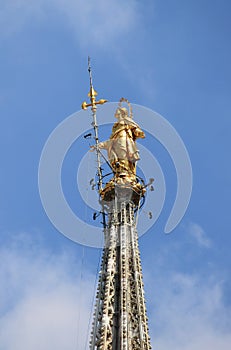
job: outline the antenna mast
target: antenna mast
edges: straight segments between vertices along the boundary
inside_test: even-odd
[[[88,94],[88,96],[90,99],[90,103],[88,104],[84,101],[82,104],[82,109],[86,110],[89,107],[91,107],[92,115],[93,120],[92,125],[94,129],[95,148],[96,152],[97,162],[97,166],[98,186],[99,193],[102,189],[102,172],[100,155],[99,144],[98,131],[98,127],[96,115],[97,107],[98,104],[103,104],[107,102],[107,100],[103,99],[98,100],[100,101],[96,101],[96,97],[98,94],[94,89],[93,87],[91,66],[90,57],[88,57],[88,69],[90,81],[90,90]]]

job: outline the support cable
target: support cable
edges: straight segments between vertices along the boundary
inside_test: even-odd
[[[80,322],[80,309],[82,305],[82,288],[83,274],[83,270],[85,254],[85,247],[83,244],[82,249],[82,254],[80,268],[80,277],[78,301],[78,309],[79,309],[77,321],[77,336],[76,343],[77,347],[76,348],[77,350],[80,349],[81,345],[80,343],[79,345],[80,336],[79,338]]]
[[[96,294],[99,274],[101,261],[102,259],[103,251],[101,250],[99,250],[98,262],[97,266],[97,270],[95,275],[94,288],[94,293],[92,297],[91,308],[91,312],[89,318],[87,330],[87,335],[85,343],[85,345],[84,349],[87,350],[88,348],[89,340],[91,336],[90,331],[91,321],[92,323],[91,315],[93,315],[95,304],[95,294]]]

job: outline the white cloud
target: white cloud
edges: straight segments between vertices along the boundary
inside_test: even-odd
[[[137,30],[137,26],[140,19],[139,3],[134,0],[128,0],[125,2],[121,0],[99,0],[95,1],[73,0],[8,0],[4,0],[2,13],[0,16],[0,28],[2,33],[11,34],[20,30],[25,26],[36,20],[41,21],[45,19],[49,20],[50,16],[55,12],[59,13],[59,19],[62,18],[65,25],[71,27],[77,38],[79,44],[83,47],[93,48],[97,47],[106,49],[110,49],[114,48],[119,39],[123,41],[128,33]]]
[[[83,349],[87,340],[87,334],[92,300],[94,293],[94,283],[95,277],[86,272],[81,282],[80,277],[81,273],[78,269],[78,264],[68,252],[65,252],[60,255],[54,255],[47,251],[36,241],[28,243],[28,236],[24,236],[24,240],[25,244],[19,244],[15,241],[8,248],[0,249],[0,256],[1,261],[0,270],[0,297],[1,301],[0,308],[0,348],[6,350],[20,350],[31,349],[35,350],[66,349]]]
[[[144,6],[143,2],[135,0],[93,0],[89,1],[81,0],[3,0],[2,10],[0,13],[0,40],[11,38],[14,45],[14,34],[17,34],[17,39],[20,39],[20,34],[22,30],[30,32],[32,26],[37,25],[46,30],[49,26],[64,31],[69,30],[69,37],[75,39],[76,44],[84,56],[96,57],[102,61],[104,58],[108,61],[112,57],[118,63],[122,70],[122,73],[126,75],[137,88],[141,90],[141,94],[152,100],[156,93],[151,76],[153,72],[150,66],[151,62],[145,59],[150,55],[150,45],[146,43],[152,40],[148,28],[152,24],[151,19],[154,9],[153,1],[146,1]],[[54,40],[59,41],[59,37],[54,36]],[[44,34],[44,29],[41,32],[41,39]]]
[[[129,0],[125,2],[120,0],[103,0],[87,2],[82,0],[76,1],[74,0],[66,2],[66,0],[58,0],[56,3],[59,9],[66,14],[67,18],[73,29],[74,29],[80,43],[84,46],[89,48],[98,46],[111,49],[120,37],[122,41],[126,35],[133,29],[135,29],[135,24],[138,19],[137,2],[133,0]]]
[[[205,232],[201,226],[195,223],[190,223],[188,228],[189,232],[196,240],[199,245],[204,247],[207,248],[211,247],[211,241],[207,236]]]
[[[208,276],[204,277],[197,275],[191,275],[173,272],[171,274],[153,277],[153,281],[156,285],[152,290],[152,300],[149,300],[152,306],[150,312],[151,335],[153,346],[156,350],[163,350],[169,348],[173,350],[201,350],[205,349],[216,350],[220,349],[227,350],[230,348],[231,340],[231,324],[230,320],[231,312],[230,306],[224,304],[223,296],[223,283],[217,278]]]

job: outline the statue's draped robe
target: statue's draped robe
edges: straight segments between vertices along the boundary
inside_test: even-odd
[[[145,137],[144,133],[136,123],[132,119],[127,117],[128,118],[124,118],[113,125],[112,132],[110,139],[99,144],[99,147],[107,150],[108,156],[109,161],[114,172],[118,175],[126,176],[126,174],[130,176],[135,176],[135,164],[138,159],[139,161],[139,153],[136,144],[135,140],[138,138],[143,138]]]

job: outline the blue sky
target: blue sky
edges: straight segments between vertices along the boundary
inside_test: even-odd
[[[231,6],[228,0],[164,1],[102,0],[86,3],[80,0],[17,0],[2,0],[0,19],[0,51],[1,165],[0,184],[1,188],[0,207],[1,218],[0,277],[0,350],[31,349],[37,350],[62,349],[82,349],[85,345],[100,250],[78,245],[64,237],[53,227],[45,213],[40,200],[38,188],[38,166],[42,149],[49,135],[60,122],[79,109],[88,92],[87,56],[91,55],[94,74],[94,85],[100,97],[117,102],[123,95],[132,102],[150,108],[164,116],[177,130],[188,149],[193,169],[194,185],[190,204],[182,221],[169,236],[163,233],[176,191],[176,180],[173,166],[165,151],[157,143],[155,156],[160,163],[166,179],[167,193],[164,208],[155,226],[140,239],[150,331],[154,349],[163,350],[170,346],[174,350],[230,349],[231,338],[230,217],[230,169],[229,160],[231,115],[230,96],[231,79],[230,14]],[[78,202],[78,197],[71,197],[71,189],[75,184],[66,184],[71,203]],[[68,183],[68,171],[65,178]]]

